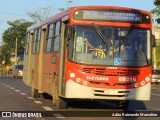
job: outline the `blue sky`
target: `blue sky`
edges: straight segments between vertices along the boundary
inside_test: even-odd
[[[26,15],[27,11],[30,11],[37,10],[40,8],[42,8],[50,6],[53,8],[53,12],[51,13],[56,13],[59,11],[56,9],[60,8],[64,8],[68,7],[67,0],[2,0],[0,4],[0,41],[1,43],[1,38],[4,31],[5,30],[10,26],[7,25],[7,21],[13,21],[19,19],[25,19],[29,21],[31,21],[31,19]],[[145,10],[149,11],[156,7],[154,6],[153,1],[154,0],[72,0],[74,1],[69,4],[70,8],[72,6],[80,6],[91,5],[95,5],[114,6],[119,6],[128,7]]]

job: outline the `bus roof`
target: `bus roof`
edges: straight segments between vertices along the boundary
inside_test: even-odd
[[[57,20],[66,16],[71,17],[69,16],[71,12],[76,10],[83,9],[103,9],[107,10],[105,9],[119,10],[123,10],[130,11],[139,12],[143,13],[148,14],[151,16],[150,12],[143,10],[131,8],[116,6],[75,6],[73,7],[72,7],[57,14],[49,18],[47,18],[47,19],[33,25],[29,27],[28,27],[27,31],[30,30],[32,30],[34,28],[45,25],[49,23]]]
[[[38,28],[40,26],[40,22],[39,22],[35,24],[33,24],[33,25],[28,27],[27,30],[28,31],[32,30],[33,29]]]
[[[65,16],[69,15],[70,9],[66,9],[68,10],[65,10],[47,19],[41,22],[41,25],[44,25],[51,22],[59,19]]]
[[[79,9],[105,9],[106,10],[107,9],[120,10],[132,11],[139,12],[143,13],[150,14],[150,12],[145,10],[138,9],[125,7],[117,6],[75,6],[70,8],[68,8],[72,10]]]

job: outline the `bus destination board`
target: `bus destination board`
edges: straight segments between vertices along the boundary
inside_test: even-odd
[[[113,11],[109,10],[78,10],[80,11],[76,11],[74,14],[74,19],[79,20],[96,20],[111,21],[117,21],[132,22],[141,22],[141,14],[137,13],[138,12],[126,11],[117,11],[111,10]]]

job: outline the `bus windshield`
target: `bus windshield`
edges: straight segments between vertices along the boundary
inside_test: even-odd
[[[69,60],[78,63],[82,64],[95,65],[119,66],[136,66],[134,67],[145,66],[151,64],[150,45],[151,47],[150,40],[150,30],[146,29],[135,28],[119,27],[112,27],[96,26],[97,30],[92,26],[91,26],[76,25],[72,27],[72,36],[69,42]],[[104,39],[101,38],[104,37]]]

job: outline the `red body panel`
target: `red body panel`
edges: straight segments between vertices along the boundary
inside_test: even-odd
[[[34,56],[34,75],[35,87],[38,88],[38,74],[39,60],[39,56],[40,55],[36,54]]]
[[[59,54],[57,53],[53,54],[54,53],[50,54],[44,54],[43,61],[43,68],[42,83],[42,89],[46,92],[51,93],[53,85],[53,78],[55,74],[58,74],[59,66]],[[53,63],[52,58],[53,60],[55,56],[56,58],[56,63]]]
[[[76,78],[80,78],[81,80],[82,81],[78,83],[81,85],[83,85],[83,81],[87,81],[88,82],[87,86],[90,87],[97,88],[122,89],[128,89],[135,88],[134,85],[135,82],[139,83],[139,85],[141,80],[145,80],[146,77],[150,77],[151,80],[151,66],[147,67],[138,68],[120,67],[95,66],[91,66],[79,65],[68,61],[67,64],[66,76],[66,80],[70,80],[70,74],[73,73],[75,74],[75,78],[72,78],[73,81],[76,82]],[[151,83],[151,81],[147,82],[145,83]],[[139,87],[141,87],[140,85]],[[121,79],[123,80],[120,80]]]

